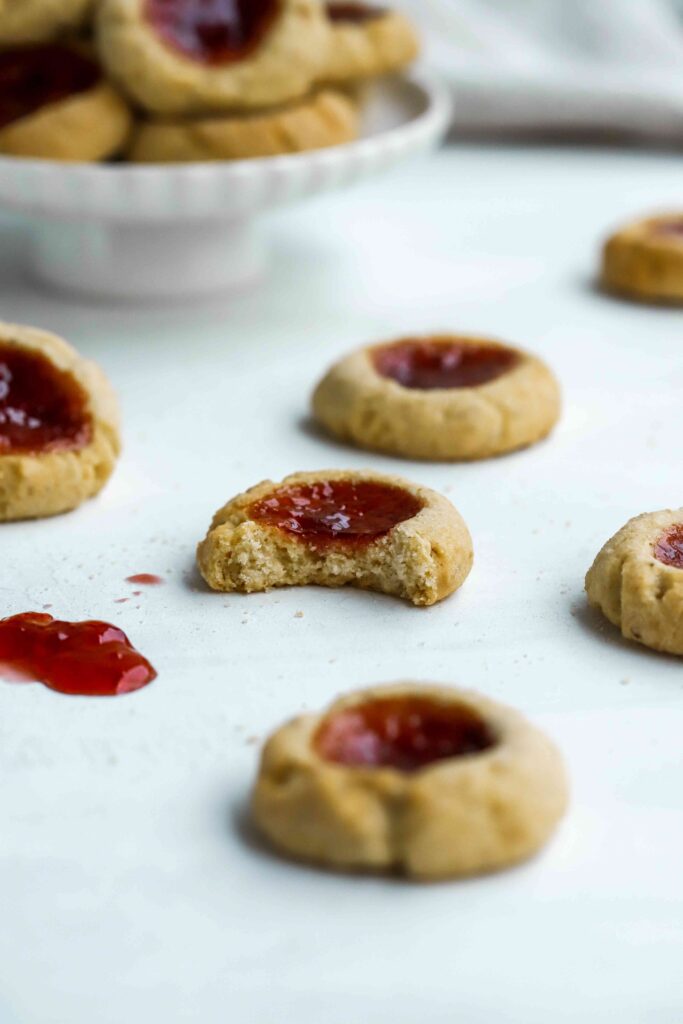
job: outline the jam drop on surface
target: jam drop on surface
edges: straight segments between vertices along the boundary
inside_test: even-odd
[[[96,62],[68,47],[57,44],[47,44],[14,48],[0,53],[0,128],[34,113],[47,105],[61,101],[73,95],[90,90],[99,82],[101,75]]]
[[[127,577],[126,582],[133,584],[148,586],[154,586],[163,584],[164,582],[163,578],[157,575],[145,573],[141,573]]]
[[[88,696],[113,696],[128,693],[145,686],[156,678],[157,673],[150,663],[132,646],[124,632],[115,626],[100,621],[70,622],[57,621],[50,614],[24,613],[0,620],[0,671],[15,679],[42,682],[49,688],[65,694]]]
[[[672,527],[664,534],[659,538],[655,545],[654,552],[656,558],[662,563],[679,569],[683,569],[683,524],[679,524]]]
[[[475,387],[494,380],[514,367],[519,362],[519,356],[514,350],[485,343],[465,344],[456,340],[443,342],[426,339],[406,340],[378,347],[373,352],[374,367],[381,376],[392,379],[404,387],[424,390]]]
[[[417,514],[423,506],[421,501],[403,488],[375,481],[323,480],[310,484],[291,485],[279,488],[251,505],[249,509],[250,517],[302,538],[317,547],[334,542],[364,544],[386,535],[393,527]]]
[[[344,22],[363,23],[383,17],[386,13],[385,9],[357,2],[327,2],[326,9],[328,17],[332,22]]]
[[[238,61],[247,57],[256,49],[279,13],[281,0],[146,0],[146,17],[165,42],[177,51],[197,61],[210,65],[217,65]]]
[[[0,342],[0,454],[35,453],[82,448],[90,442],[92,435],[92,421],[86,410],[87,399],[84,391],[71,374],[59,369],[40,353]]]
[[[326,760],[352,767],[390,767],[406,772],[415,771],[437,761],[478,753],[491,747],[497,742],[494,733],[478,713],[465,704],[441,704],[426,697],[410,696],[381,698],[340,711],[323,721],[314,739],[315,750]]]

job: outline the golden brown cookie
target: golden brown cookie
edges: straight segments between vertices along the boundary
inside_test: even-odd
[[[561,756],[549,739],[514,710],[468,690],[412,683],[402,683],[354,693],[337,701],[324,715],[303,715],[284,725],[266,743],[252,800],[253,817],[258,827],[277,849],[296,858],[346,870],[393,870],[424,880],[463,876],[504,868],[530,857],[547,841],[567,807],[568,789]]]
[[[432,490],[397,477],[366,471],[323,471],[292,474],[280,483],[265,481],[233,499],[215,514],[210,530],[198,549],[198,565],[205,580],[214,590],[252,592],[279,586],[314,584],[333,588],[347,584],[407,599],[417,605],[431,605],[457,590],[470,572],[473,557],[471,539],[464,521],[450,502]]]
[[[92,6],[94,0],[0,0],[0,47],[12,46],[17,44],[39,42],[50,40],[63,33],[76,30],[82,25]]]
[[[132,123],[131,115],[125,103],[104,79],[96,62],[79,48],[59,43],[47,43],[16,48],[0,52],[0,153],[11,156],[71,161],[97,161],[115,155],[126,142]]]
[[[101,58],[118,85],[147,110],[160,114],[196,114],[260,108],[297,99],[307,93],[325,60],[330,31],[319,0],[252,0],[248,3],[224,0],[101,0],[98,17],[98,35]]]
[[[415,60],[419,52],[419,39],[410,21],[403,15],[390,9],[357,2],[329,2],[324,5],[331,31],[331,35],[327,61],[322,73],[323,81],[341,83],[364,79],[403,69]]]
[[[117,404],[111,386],[97,365],[84,359],[68,344],[57,336],[29,327],[0,323],[0,521],[48,516],[71,510],[100,491],[112,473],[120,447]]]
[[[293,153],[339,145],[356,139],[358,131],[358,119],[356,106],[344,95],[327,90],[306,100],[266,113],[167,121],[151,121],[141,124],[133,139],[128,158],[133,162],[154,163],[243,159]]]
[[[343,358],[329,370],[314,392],[312,403],[316,420],[335,436],[364,448],[415,459],[448,460],[483,459],[527,446],[545,437],[555,425],[560,411],[560,392],[555,376],[541,360],[526,351],[484,338],[449,335],[438,335],[404,339],[394,342],[366,347]]]
[[[683,303],[683,213],[669,213],[634,222],[624,227],[608,238],[603,248],[601,280],[605,289],[639,300],[650,302]]]
[[[683,656],[683,508],[639,515],[632,519],[609,540],[600,551],[586,577],[586,590],[590,604],[602,611],[609,621],[620,628],[624,637],[654,649]]]

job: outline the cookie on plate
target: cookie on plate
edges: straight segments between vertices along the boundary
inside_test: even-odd
[[[117,403],[111,387],[98,365],[84,359],[67,343],[55,335],[29,327],[0,323],[0,521],[49,516],[71,510],[100,491],[112,473],[120,448]]]
[[[637,221],[622,228],[611,236],[603,246],[601,279],[604,289],[638,300],[649,302],[678,303],[683,302],[683,213],[669,213]]]
[[[134,137],[128,156],[131,161],[142,163],[171,163],[176,162],[244,159],[300,152],[343,144],[356,138],[358,133],[357,107],[343,94],[327,90],[309,98],[282,108],[261,113],[186,119],[148,121],[141,124]]]
[[[82,48],[62,43],[45,43],[14,48],[0,52],[0,153],[13,156],[68,161],[98,161],[117,154],[126,142],[132,123],[131,115],[126,104],[105,80],[97,63]]]
[[[560,391],[555,376],[539,358],[523,350],[485,338],[454,335],[437,335],[405,339],[366,347],[348,355],[330,369],[315,390],[312,403],[315,419],[333,435],[361,447],[413,459],[460,460],[487,458],[527,446],[549,435],[560,414]]]
[[[343,870],[397,871],[424,880],[464,876],[501,869],[530,857],[548,840],[567,806],[568,788],[561,756],[550,740],[514,710],[468,690],[424,684],[402,683],[353,693],[335,702],[325,714],[300,716],[278,729],[265,746],[252,801],[252,814],[259,829],[277,849],[296,858]]]
[[[265,481],[231,500],[215,516],[206,538],[198,547],[198,566],[205,580],[214,590],[252,592],[279,586],[314,584],[331,587],[349,584],[407,599],[416,605],[431,605],[457,590],[469,573],[473,558],[471,538],[462,517],[448,500],[432,490],[397,477],[366,471],[323,470],[290,475],[280,483]]]
[[[76,30],[82,25],[93,4],[93,0],[0,0],[0,48],[17,44],[47,41],[56,38],[59,34]]]
[[[98,39],[102,60],[118,85],[147,110],[161,114],[194,114],[262,108],[300,98],[308,92],[326,58],[330,29],[318,0],[193,0],[101,0],[98,17]]]
[[[586,592],[591,605],[601,610],[611,623],[619,627],[624,637],[659,651],[683,656],[683,508],[639,515],[632,519],[611,538],[600,551],[586,577]]]
[[[357,81],[404,69],[415,60],[419,52],[419,40],[411,22],[403,15],[390,9],[357,2],[345,2],[329,2],[324,5],[331,32],[327,61],[321,74],[324,81],[340,83]]]

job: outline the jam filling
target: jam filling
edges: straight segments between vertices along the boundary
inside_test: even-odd
[[[388,12],[383,8],[356,2],[328,2],[326,6],[327,15],[330,21],[337,23],[350,22],[360,24],[383,17]]]
[[[145,11],[147,20],[168,45],[185,56],[208,65],[219,65],[246,59],[259,45],[280,12],[280,0],[147,0]]]
[[[163,584],[164,582],[163,578],[157,575],[146,573],[140,573],[126,577],[126,582],[133,584],[148,586],[154,586]]]
[[[403,488],[375,481],[323,480],[310,484],[291,485],[279,488],[267,496],[253,503],[248,510],[250,518],[281,529],[319,547],[332,543],[355,544],[369,543],[387,534],[393,527],[417,514],[423,506],[421,501]]]
[[[514,350],[485,343],[467,344],[455,340],[442,342],[428,339],[407,339],[376,348],[372,356],[376,371],[382,376],[393,380],[407,388],[424,390],[475,387],[493,381],[517,365],[520,357]]]
[[[662,563],[679,569],[683,569],[683,524],[678,524],[671,528],[659,538],[655,545],[654,552],[656,558]]]
[[[145,686],[157,677],[155,669],[130,643],[125,633],[115,626],[100,621],[72,622],[57,621],[50,614],[24,613],[0,620],[0,672],[13,680],[37,681],[58,692],[71,695],[96,696],[113,696],[128,693]]]
[[[47,105],[59,102],[73,95],[90,90],[98,83],[101,77],[100,70],[94,61],[69,47],[57,44],[47,44],[22,47],[0,52],[0,128],[34,113]]]
[[[56,367],[43,354],[0,342],[0,455],[19,453],[28,454],[81,448],[90,442],[92,435],[92,420],[86,410],[87,396],[72,375]]]
[[[683,216],[656,222],[652,226],[653,232],[658,235],[668,235],[675,236],[679,238],[683,238]]]
[[[492,747],[497,741],[492,730],[478,713],[465,704],[441,704],[429,698],[418,696],[381,698],[345,709],[325,719],[314,737],[314,747],[323,759],[351,767],[390,767],[405,772],[412,772],[438,761],[479,753]]]

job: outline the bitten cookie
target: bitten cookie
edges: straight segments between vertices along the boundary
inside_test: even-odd
[[[683,656],[683,508],[640,515],[632,519],[609,540],[600,551],[586,577],[586,592],[591,605],[601,610],[611,623],[619,627],[624,637],[654,649]]]
[[[397,477],[370,472],[332,470],[293,474],[278,484],[267,480],[233,499],[215,514],[210,530],[198,549],[198,566],[205,580],[214,590],[252,592],[279,586],[314,584],[331,587],[349,584],[407,599],[417,605],[431,605],[457,590],[470,572],[473,558],[471,538],[463,519],[449,501],[432,490]]]
[[[0,53],[0,153],[13,156],[70,161],[97,161],[115,155],[123,146],[131,129],[132,119],[126,104],[103,78],[98,64],[79,48],[61,43],[47,43],[11,49]]]
[[[60,34],[78,29],[84,21],[92,6],[94,0],[0,0],[0,46],[46,41],[55,38]]]
[[[360,447],[413,459],[452,460],[480,459],[505,453],[531,444],[547,436],[560,416],[560,391],[555,376],[541,360],[527,352],[489,339],[451,335],[440,335],[405,339],[367,347],[348,355],[330,369],[315,390],[312,403],[315,419],[331,433]]]
[[[315,0],[252,0],[249,4],[227,0],[102,0],[97,18],[100,55],[112,78],[136,101],[150,112],[164,114],[195,114],[257,108],[298,99],[309,90],[326,58],[330,31],[321,5]]]
[[[157,163],[242,159],[293,153],[334,146],[351,141],[357,137],[358,129],[357,108],[346,96],[328,90],[296,104],[266,113],[142,123],[135,136],[128,157],[132,162]]]
[[[608,239],[603,248],[601,278],[603,287],[607,290],[622,294],[631,298],[648,302],[683,303],[683,214],[671,213],[649,218],[632,223],[619,230]]]
[[[549,838],[567,806],[568,789],[561,756],[550,740],[517,712],[473,692],[449,687],[403,683],[353,693],[337,701],[324,715],[303,715],[284,725],[266,743],[252,800],[252,813],[257,826],[277,849],[293,857],[344,870],[393,870],[424,880],[464,876],[504,868],[532,856]]]
[[[419,40],[411,22],[398,12],[364,3],[350,2],[329,2],[324,5],[331,31],[331,35],[327,62],[321,74],[324,81],[340,83],[368,78],[403,69],[415,60],[419,52]]]
[[[72,347],[57,336],[29,327],[0,323],[0,521],[5,521],[54,515],[74,508],[100,491],[112,473],[120,448],[117,403],[109,383],[97,365],[80,357]]]

